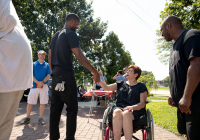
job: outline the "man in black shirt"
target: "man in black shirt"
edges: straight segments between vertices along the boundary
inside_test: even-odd
[[[170,91],[171,95],[168,100],[169,105],[179,108],[177,110],[177,127],[180,134],[186,134],[189,140],[195,140],[199,139],[200,125],[200,31],[195,29],[184,29],[180,19],[175,16],[168,16],[164,21],[161,26],[161,30],[162,34],[166,41],[175,40],[172,50],[171,48],[169,67],[169,73],[170,77],[169,79],[170,87]]]
[[[86,68],[91,71],[94,75],[94,79],[95,83],[100,81],[98,72],[89,62],[82,52],[79,46],[79,40],[75,31],[77,30],[79,25],[80,21],[79,17],[75,14],[68,14],[66,17],[65,25],[63,29],[60,30],[52,37],[51,42],[49,49],[49,62],[50,68],[52,72],[52,99],[50,111],[50,140],[57,140],[60,138],[59,127],[60,118],[63,108],[65,102],[66,106],[67,116],[66,140],[75,140],[74,136],[76,131],[76,126],[78,106],[77,95],[77,90],[72,61],[73,63],[73,59],[72,52],[79,62],[81,64]],[[64,86],[58,86],[63,84],[63,82]]]

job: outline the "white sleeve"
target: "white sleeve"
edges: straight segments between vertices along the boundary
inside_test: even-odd
[[[17,14],[11,0],[0,0],[0,38],[4,37],[6,35],[11,31],[18,25],[22,26],[20,22]]]

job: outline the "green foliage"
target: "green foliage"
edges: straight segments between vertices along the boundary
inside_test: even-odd
[[[180,18],[185,28],[188,29],[192,28],[196,29],[200,29],[200,0],[171,0],[171,2],[166,2],[165,7],[165,9],[160,13],[161,23],[167,16],[171,15],[174,15]],[[157,52],[158,50],[157,55],[159,55],[159,59],[162,63],[167,64],[168,62],[170,51],[171,47],[172,49],[173,42],[167,42],[161,37],[161,33],[158,29],[157,31],[157,36],[159,37],[156,42],[158,45],[156,46]]]
[[[169,76],[167,76],[163,81],[164,84],[168,86],[169,86]]]
[[[156,80],[155,81],[154,79],[152,88],[154,89],[158,89],[158,86]]]
[[[166,41],[165,40],[161,35],[161,31],[159,30],[157,30],[157,36],[159,37],[156,41],[157,46],[156,44],[157,53],[155,54],[159,55],[159,58],[160,62],[161,62],[166,65],[167,63],[168,65],[169,59],[170,51],[173,45],[173,41],[168,42]]]
[[[113,32],[110,32],[106,37],[106,39],[101,42],[103,42],[102,49],[99,49],[99,54],[98,52],[99,59],[99,63],[105,73],[105,74],[107,78],[107,83],[109,84],[114,82],[116,81],[112,79],[115,74],[116,74],[118,70],[122,70],[123,68],[132,64],[135,64],[133,63],[131,58],[130,53],[129,51],[125,51],[124,45],[122,43],[119,39],[117,35]]]
[[[101,39],[106,31],[107,27],[107,22],[101,22],[101,18],[93,19],[93,10],[91,5],[92,3],[87,4],[85,0],[36,0],[32,1],[28,0],[14,0],[13,3],[16,9],[18,15],[24,28],[26,34],[31,42],[33,53],[33,60],[36,61],[37,59],[37,51],[43,49],[48,53],[48,46],[50,45],[50,41],[53,35],[64,26],[65,18],[68,13],[75,13],[79,16],[81,20],[80,27],[77,32],[79,36],[80,44],[82,50],[91,61],[95,61],[96,51],[96,47],[101,43]],[[77,79],[85,75],[88,75],[89,71],[84,68],[75,60],[75,74]],[[46,59],[47,62],[47,56]]]
[[[50,41],[53,35],[63,27],[65,23],[65,18],[68,13],[76,13],[80,17],[81,21],[79,28],[77,31],[78,37],[79,35],[80,46],[83,52],[92,64],[97,68],[97,62],[108,75],[111,69],[112,75],[113,75],[120,69],[133,63],[129,51],[125,52],[123,45],[118,38],[114,33],[110,33],[106,38],[106,39],[102,41],[102,37],[103,37],[107,29],[107,22],[102,22],[100,18],[93,19],[93,14],[92,3],[88,3],[84,0],[36,0],[32,1],[28,0],[14,0],[13,3],[16,9],[18,15],[24,28],[26,34],[31,42],[33,53],[33,60],[36,61],[37,59],[37,52],[42,49],[48,53],[48,46],[50,45]],[[91,75],[90,71],[81,66],[74,56],[74,68],[75,74],[77,81],[82,81],[84,75],[84,78],[89,78],[91,81]],[[117,50],[115,55],[114,50]],[[114,69],[110,68],[113,67]],[[47,62],[47,56],[46,59]]]
[[[177,120],[177,109],[178,108],[169,106],[167,102],[152,102],[148,103],[146,108],[149,108],[153,115],[154,122],[158,125],[159,125],[177,134],[178,134],[177,127],[176,128]]]
[[[140,77],[137,81],[145,84],[147,88],[149,93],[151,92],[149,91],[153,88],[151,87],[157,88],[157,84],[156,83],[155,78],[152,72],[144,71],[142,71],[142,73]]]
[[[152,72],[147,71],[143,70],[141,74],[141,76],[151,74]]]
[[[151,96],[147,97],[147,100],[168,100],[168,97],[160,97]]]
[[[169,90],[169,87],[158,87],[158,90]]]

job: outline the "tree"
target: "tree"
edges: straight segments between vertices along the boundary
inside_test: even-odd
[[[156,45],[157,53],[155,54],[159,55],[159,58],[160,62],[161,62],[166,65],[166,63],[167,65],[169,61],[170,51],[173,45],[173,41],[168,42],[166,41],[165,40],[161,35],[161,33],[158,29],[157,32],[157,36],[160,37],[156,40],[157,46]]]
[[[34,60],[37,59],[36,55],[38,50],[43,49],[47,51],[49,46],[52,35],[56,33],[59,29],[63,28],[65,21],[66,14],[71,13],[75,13],[81,18],[80,28],[78,32],[80,39],[80,44],[83,49],[87,47],[92,45],[92,41],[101,39],[105,32],[107,27],[107,23],[101,22],[99,17],[98,19],[93,19],[93,10],[91,5],[92,3],[87,4],[85,0],[48,0],[36,0],[32,1],[26,0],[17,0],[12,2],[15,6],[18,15],[20,19],[26,33],[31,42],[31,44],[33,51]]]
[[[163,78],[163,83],[167,86],[169,86],[169,76],[167,76],[164,80]]]
[[[99,46],[101,43],[102,38],[107,28],[107,22],[102,22],[100,18],[94,19],[93,14],[92,3],[88,3],[84,0],[36,0],[32,1],[26,0],[14,0],[13,3],[16,9],[18,15],[24,28],[25,32],[30,40],[33,52],[33,60],[36,61],[37,59],[37,52],[42,49],[48,52],[48,46],[50,45],[50,41],[53,35],[64,26],[65,18],[68,13],[75,13],[79,16],[81,20],[80,27],[77,31],[79,37],[81,49],[89,60],[92,62],[94,62],[98,53]],[[82,76],[89,77],[91,76],[89,71],[79,64],[77,60],[75,60],[74,66],[76,78],[81,80]],[[46,60],[47,62],[47,57]]]
[[[125,49],[123,43],[120,41],[118,37],[114,32],[110,32],[106,37],[106,39],[101,42],[103,42],[102,49],[99,49],[99,63],[106,75],[108,80],[107,79],[107,83],[111,83],[116,82],[113,80],[113,76],[118,72],[116,71],[121,70],[125,67],[131,65],[129,64],[134,64],[134,63],[131,58],[129,51],[125,51]]]
[[[141,74],[141,76],[145,75],[152,74],[152,72],[147,71],[143,70]]]
[[[146,86],[149,93],[152,88],[153,87],[157,87],[156,84],[157,86],[155,79],[155,77],[152,72],[145,71],[143,72],[142,73],[139,79],[138,78],[138,82],[144,83]]]
[[[196,29],[200,29],[200,1],[198,0],[171,0],[171,2],[166,2],[164,11],[161,11],[160,15],[161,21],[162,22],[166,17],[170,15],[174,15],[180,18],[185,28],[188,29],[192,28]],[[156,47],[157,51],[158,49],[157,55],[160,55],[159,60],[165,64],[167,64],[169,59],[170,49],[172,48],[173,42],[167,42],[161,37],[161,33],[158,29],[157,31],[157,36],[160,38],[156,41],[158,45]]]
[[[107,29],[107,22],[102,22],[100,18],[93,19],[93,10],[91,4],[93,3],[88,3],[84,0],[36,0],[32,1],[26,0],[16,0],[12,2],[15,6],[15,7],[25,31],[28,37],[31,42],[33,53],[33,60],[36,61],[37,59],[37,52],[42,49],[48,52],[48,46],[50,45],[50,41],[53,35],[64,26],[65,18],[68,13],[75,13],[79,16],[81,20],[79,28],[77,31],[78,37],[79,35],[80,46],[84,54],[94,66],[100,65],[103,71],[111,77],[120,69],[133,63],[129,52],[125,50],[124,46],[119,40],[116,34],[112,32],[103,40],[102,39]],[[74,56],[74,69],[76,78],[78,82],[83,81],[83,77],[91,79],[91,75],[90,71],[81,66]],[[108,78],[110,82],[112,78]]]

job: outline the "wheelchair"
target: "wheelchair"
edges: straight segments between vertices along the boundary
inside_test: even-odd
[[[154,140],[154,128],[153,117],[151,111],[148,109],[146,109],[146,114],[138,120],[137,121],[133,121],[133,133],[138,132],[136,131],[141,130],[142,132],[142,136],[143,140]],[[112,108],[112,104],[113,103],[109,104],[107,108],[104,112],[102,126],[102,140],[114,140],[112,124],[107,120],[109,120],[108,117],[109,113]],[[133,135],[132,134],[132,138],[136,139],[134,140],[139,140],[138,138]],[[124,136],[123,131],[121,135],[122,136]]]

